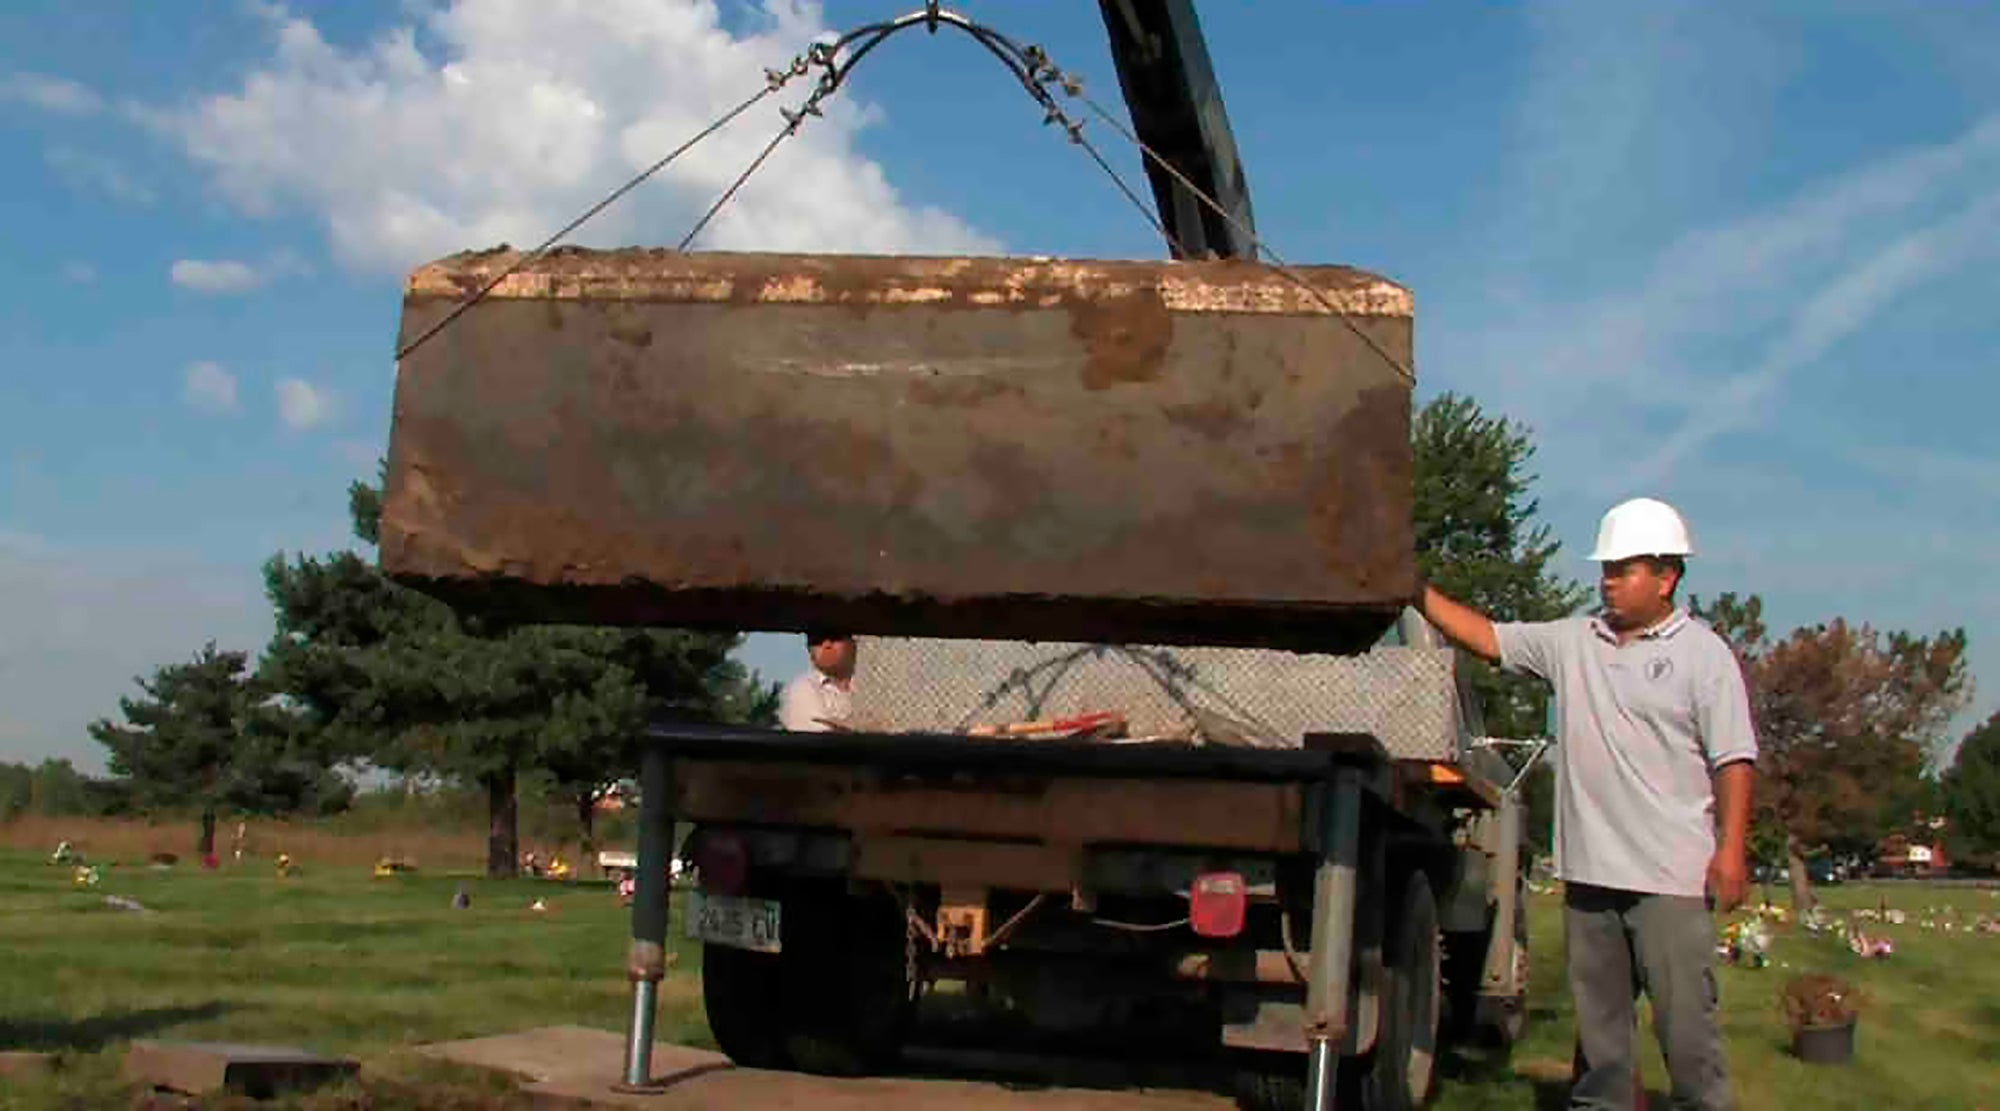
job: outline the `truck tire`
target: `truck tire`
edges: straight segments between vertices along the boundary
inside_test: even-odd
[[[1239,1056],[1234,1069],[1234,1095],[1239,1111],[1302,1111],[1305,1105],[1307,1057],[1299,1053],[1247,1051]]]
[[[739,1066],[849,1076],[885,1071],[898,1062],[914,1008],[908,991],[902,914],[891,898],[850,896],[841,882],[793,881],[782,886],[783,948],[779,954],[756,953],[718,945],[703,946],[703,995],[709,1024],[719,1049]]]
[[[790,1065],[784,1048],[788,1033],[784,1009],[775,1005],[784,979],[780,955],[757,953],[715,944],[704,944],[702,969],[704,1005],[710,1030],[719,1049],[740,1068],[783,1069]]]
[[[1337,1107],[1359,1107],[1369,1111],[1415,1111],[1428,1103],[1435,1091],[1438,1040],[1444,1000],[1443,941],[1435,899],[1426,875],[1415,871],[1402,883],[1399,907],[1386,940],[1377,1039],[1370,1052],[1339,1061]],[[1304,1107],[1306,1058],[1298,1054],[1259,1054],[1247,1056],[1235,1073],[1236,1100],[1242,1111],[1296,1111]]]
[[[892,1070],[899,1062],[914,1010],[908,981],[905,921],[899,905],[886,894],[852,895],[840,887],[804,887],[785,902],[786,930],[784,1004],[792,1016],[784,1043],[786,1056],[799,1071],[838,1076],[868,1075]]]
[[[1374,1048],[1357,1060],[1342,1062],[1343,1079],[1350,1074],[1358,1080],[1358,1105],[1371,1111],[1412,1111],[1427,1104],[1435,1090],[1438,1038],[1443,997],[1442,968],[1442,938],[1435,899],[1428,878],[1420,872],[1412,872],[1403,882],[1398,914],[1392,921],[1385,947],[1385,964],[1378,1036]]]

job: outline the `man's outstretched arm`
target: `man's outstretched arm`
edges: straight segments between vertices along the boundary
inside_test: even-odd
[[[1419,595],[1418,607],[1423,616],[1452,642],[1490,662],[1499,662],[1500,646],[1492,621],[1483,614],[1442,594],[1426,582]]]

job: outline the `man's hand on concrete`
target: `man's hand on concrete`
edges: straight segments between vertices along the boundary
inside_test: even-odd
[[[1749,882],[1746,862],[1742,852],[1724,849],[1717,852],[1712,858],[1707,871],[1707,884],[1715,909],[1724,913],[1732,911],[1743,904],[1747,897]]]
[[[1470,607],[1449,598],[1426,583],[1417,607],[1424,618],[1453,643],[1490,662],[1499,662],[1500,651],[1496,632],[1490,619]]]

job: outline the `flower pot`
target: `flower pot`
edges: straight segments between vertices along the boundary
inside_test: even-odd
[[[1852,1061],[1854,1049],[1855,1020],[1851,1018],[1843,1024],[1830,1026],[1802,1026],[1794,1029],[1793,1050],[1796,1056],[1809,1063],[1822,1064],[1842,1064]]]

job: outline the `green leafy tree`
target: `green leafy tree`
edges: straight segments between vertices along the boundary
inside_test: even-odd
[[[649,718],[670,712],[713,719],[751,720],[774,700],[729,657],[740,639],[726,634],[549,626],[496,626],[389,580],[357,554],[342,551],[322,558],[274,558],[265,565],[266,587],[275,609],[278,633],[267,656],[267,672],[345,752],[383,767],[478,783],[488,799],[488,874],[515,875],[519,854],[519,779],[524,770],[543,768],[576,800],[580,837],[590,840],[595,802],[607,785],[637,768],[636,741]],[[376,488],[357,482],[349,488],[355,537],[373,545],[379,536],[380,495]]]
[[[218,650],[211,641],[189,662],[159,667],[151,678],[138,680],[144,697],[119,699],[125,725],[101,718],[89,727],[91,735],[109,749],[108,765],[113,774],[128,779],[135,803],[148,810],[193,808],[199,813],[198,855],[213,853],[215,820],[222,810],[272,814],[306,810],[346,794],[346,787],[330,769],[324,753],[314,750],[291,710],[270,700],[273,692],[247,671],[247,653]]]
[[[46,758],[29,774],[30,808],[36,813],[47,816],[67,816],[93,814],[97,808],[97,800],[93,797],[92,780],[76,769],[68,759]]]
[[[1782,641],[1771,642],[1763,620],[1761,599],[1725,593],[1706,607],[1695,601],[1695,609],[1732,643],[1744,665],[1759,742],[1757,820],[1783,832],[1794,904],[1803,909],[1815,902],[1804,860],[1815,847],[1870,843],[1885,830],[1908,822],[1907,806],[1927,764],[1942,749],[1945,727],[1971,695],[1962,628],[1923,637],[1834,621],[1798,629]]]
[[[593,661],[594,675],[587,689],[562,691],[551,711],[549,724],[542,736],[537,761],[574,805],[579,839],[586,856],[594,850],[596,804],[613,784],[633,774],[639,764],[639,742],[647,723],[667,718],[770,724],[775,722],[778,688],[749,674],[731,655],[737,638],[675,630],[622,630],[565,628],[555,635]]]
[[[1498,620],[1541,621],[1572,615],[1590,597],[1587,587],[1557,574],[1552,565],[1561,547],[1548,526],[1536,521],[1540,503],[1531,495],[1533,443],[1527,427],[1485,412],[1470,398],[1447,392],[1426,403],[1414,417],[1412,435],[1414,460],[1413,521],[1419,570],[1442,590]],[[1546,733],[1550,695],[1546,685],[1529,677],[1509,675],[1480,661],[1472,661],[1472,683],[1483,708],[1487,734],[1525,739]],[[1530,771],[1524,786],[1527,831],[1534,843],[1547,846],[1553,822],[1553,778],[1545,761]]]
[[[24,764],[0,763],[0,822],[6,822],[32,812],[33,792],[32,788],[33,770]]]
[[[1501,621],[1547,621],[1574,613],[1590,595],[1586,587],[1556,573],[1551,564],[1561,547],[1546,524],[1536,523],[1540,503],[1530,493],[1535,476],[1527,471],[1535,450],[1528,430],[1515,422],[1485,413],[1472,399],[1448,392],[1423,405],[1413,420],[1414,489],[1413,520],[1419,570],[1442,591]],[[1481,663],[1473,678],[1484,708],[1489,735],[1530,738],[1546,731],[1548,687],[1529,678],[1505,675]]]
[[[74,816],[100,813],[104,805],[102,784],[79,772],[68,759],[46,758],[38,765],[0,763],[0,822],[28,814],[48,816]]]
[[[1942,777],[1942,796],[1953,839],[1961,854],[1993,860],[2000,857],[2000,713],[1996,713],[1964,737],[1958,746],[1952,763]]]

